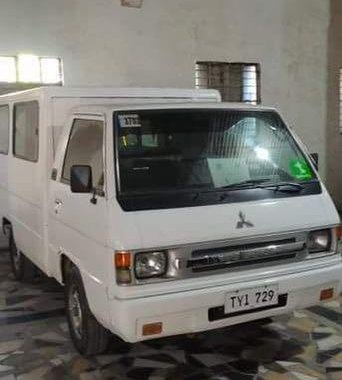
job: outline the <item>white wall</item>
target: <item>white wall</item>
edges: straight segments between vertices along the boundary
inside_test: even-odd
[[[338,208],[342,212],[342,172],[341,168],[342,162],[342,134],[340,130],[340,107],[339,100],[340,96],[339,79],[339,72],[342,67],[342,0],[331,0],[331,21],[329,33],[328,76],[328,121],[326,133],[327,143],[327,179],[330,193],[333,197]]]
[[[308,145],[311,151],[319,152],[321,157],[321,173],[325,173],[326,78],[327,50],[327,31],[329,20],[329,0],[145,0],[142,9],[121,7],[119,0],[0,0],[0,54],[15,54],[21,52],[29,52],[40,55],[60,56],[64,59],[65,85],[117,85],[194,87],[194,61],[201,60],[248,61],[261,63],[262,77],[262,99],[264,104],[277,106]]]

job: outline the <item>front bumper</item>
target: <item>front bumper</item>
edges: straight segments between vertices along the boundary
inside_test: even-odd
[[[290,312],[297,308],[305,308],[320,303],[320,293],[322,289],[334,288],[334,296],[338,296],[342,290],[342,262],[320,268],[297,273],[275,276],[257,280],[194,290],[125,300],[119,299],[110,300],[111,324],[110,329],[116,334],[128,342],[133,342],[166,336],[204,331],[237,324],[257,319],[269,317]],[[280,306],[265,310],[256,310],[246,314],[229,317],[221,317],[215,320],[211,316],[215,307],[216,311],[224,305],[226,293],[238,290],[260,287],[271,284],[278,284],[279,294],[283,296]],[[160,334],[146,337],[142,335],[143,325],[162,322],[163,328]]]

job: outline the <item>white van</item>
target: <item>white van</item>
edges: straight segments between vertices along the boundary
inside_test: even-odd
[[[129,342],[218,328],[289,312],[298,307],[307,307],[338,296],[341,291],[342,267],[341,255],[337,251],[339,217],[310,156],[274,109],[247,105],[222,103],[216,91],[157,89],[90,89],[47,88],[0,96],[0,209],[4,232],[9,237],[13,272],[18,280],[32,280],[37,268],[66,286],[66,309],[71,335],[77,349],[84,354],[94,354],[105,350],[110,332]]]

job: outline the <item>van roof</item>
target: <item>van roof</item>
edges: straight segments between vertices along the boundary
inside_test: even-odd
[[[190,99],[193,101],[210,101],[221,102],[221,96],[219,91],[211,89],[188,89],[166,88],[139,88],[129,87],[125,88],[103,87],[76,87],[54,86],[49,86],[1,95],[0,100],[4,98],[13,98],[18,97],[22,98],[26,96],[44,96],[50,98],[72,98],[76,97],[87,98],[111,98],[130,99],[134,98],[139,99],[149,98],[178,99]]]
[[[178,102],[176,103],[141,103],[113,104],[91,104],[78,106],[72,109],[73,114],[103,114],[110,113],[114,111],[153,109],[225,109],[264,111],[275,111],[275,108],[241,103],[219,102],[221,103],[205,102],[198,103],[192,102]]]

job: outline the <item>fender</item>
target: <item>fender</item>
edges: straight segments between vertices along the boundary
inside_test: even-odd
[[[64,285],[65,281],[63,270],[63,260],[67,260],[79,270],[83,283],[88,303],[90,310],[96,319],[105,327],[109,329],[110,327],[109,301],[108,296],[108,290],[104,283],[97,278],[84,268],[81,261],[69,252],[62,250],[58,250],[58,261],[59,263],[58,268],[57,281]]]

